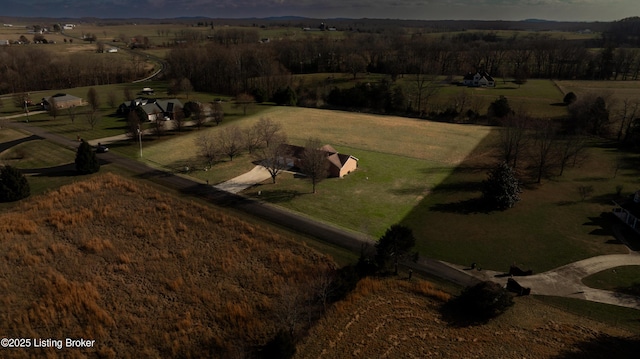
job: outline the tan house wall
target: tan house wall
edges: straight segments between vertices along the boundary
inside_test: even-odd
[[[339,177],[342,177],[356,170],[358,162],[352,157],[351,156],[343,166],[341,170],[340,169]]]
[[[83,104],[82,99],[76,99],[78,100],[59,101],[55,101],[56,108],[59,109],[64,109],[76,106],[82,106]]]

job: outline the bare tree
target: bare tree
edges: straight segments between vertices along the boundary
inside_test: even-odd
[[[153,124],[154,125],[153,129],[157,137],[159,137],[165,133],[165,122],[166,122],[164,118],[160,112],[156,110],[153,114],[153,119],[154,117]]]
[[[500,131],[500,136],[499,143],[502,160],[504,161],[515,170],[517,167],[520,156],[525,149],[529,138],[527,131],[528,123],[532,120],[528,116],[522,114],[518,115],[509,115],[501,121],[503,127]]]
[[[241,93],[236,96],[235,106],[243,109],[243,115],[246,115],[247,111],[247,110],[255,101],[254,97],[252,95],[245,93]]]
[[[254,126],[256,132],[260,140],[264,146],[269,147],[270,144],[275,136],[282,131],[282,127],[280,123],[276,123],[269,118],[262,117]]]
[[[204,134],[196,137],[196,146],[198,149],[198,154],[206,160],[208,165],[211,166],[217,159],[220,151],[215,140],[214,136],[208,134]]]
[[[110,108],[116,108],[117,104],[117,100],[116,95],[113,91],[110,91],[107,96],[107,103]]]
[[[255,125],[243,129],[244,145],[247,150],[251,155],[255,150],[259,148],[262,143],[261,139],[257,132]]]
[[[193,108],[191,116],[197,129],[199,130],[204,124],[206,119],[205,108],[203,104],[199,103],[198,102],[198,106]]]
[[[559,176],[562,176],[566,167],[570,165],[574,167],[583,156],[583,155],[587,146],[587,142],[585,137],[580,135],[568,135],[559,142],[558,147],[558,157],[560,169],[559,170]]]
[[[627,98],[622,101],[622,106],[614,115],[614,121],[618,121],[617,141],[621,141],[626,142],[631,132],[633,126],[633,122],[637,117],[640,112],[640,101]]]
[[[77,110],[76,106],[71,106],[67,108],[67,111],[70,119],[72,123],[74,123],[76,115]]]
[[[97,113],[97,111],[87,111],[85,114],[85,118],[87,122],[90,126],[92,130],[94,129],[98,122],[99,122],[100,118]]]
[[[176,129],[179,133],[184,128],[185,118],[183,108],[179,106],[174,107],[173,121],[174,125],[174,129]]]
[[[58,114],[59,110],[56,101],[55,97],[52,96],[50,99],[49,103],[49,107],[48,111],[49,115],[53,117],[54,121],[55,120]]]
[[[312,182],[312,193],[316,193],[316,185],[321,181],[327,177],[328,171],[328,163],[326,153],[320,149],[321,147],[321,141],[316,138],[309,138],[306,143],[304,150],[300,160],[301,164],[300,165],[301,172]]]
[[[230,161],[233,161],[233,158],[240,154],[243,149],[243,143],[242,132],[238,126],[231,126],[223,129],[220,133],[218,137],[219,146],[221,153],[229,157]]]
[[[131,139],[135,140],[139,130],[141,130],[141,122],[140,117],[137,111],[133,110],[128,113],[127,118],[127,130],[126,135]]]
[[[123,91],[124,101],[129,101],[133,100],[133,99],[130,88],[128,87],[124,87]]]
[[[554,165],[554,153],[557,140],[557,135],[555,126],[549,119],[536,119],[534,127],[534,137],[533,144],[531,148],[531,157],[533,168],[535,172],[536,182],[541,183],[542,178],[550,173]]]
[[[260,165],[264,167],[270,174],[274,185],[276,182],[276,178],[279,174],[288,169],[287,158],[291,153],[290,148],[286,143],[287,140],[285,134],[279,134],[271,140],[270,146],[262,148],[254,155],[260,161]]]
[[[212,115],[213,120],[218,126],[224,119],[224,111],[221,103],[219,102],[216,102],[212,103],[213,108]]]
[[[89,104],[93,112],[97,111],[98,110],[100,105],[100,101],[99,96],[95,88],[92,87],[88,89],[87,96],[87,101]]]

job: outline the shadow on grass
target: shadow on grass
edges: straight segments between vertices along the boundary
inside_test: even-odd
[[[266,202],[273,203],[284,203],[289,202],[301,195],[306,194],[295,190],[260,190],[260,186],[257,186],[256,189],[258,189],[260,194],[255,198],[257,198]]]
[[[8,141],[6,142],[0,143],[0,153],[8,149],[23,143],[36,140],[40,140],[44,138],[35,135],[31,135],[31,136],[26,137],[12,141]]]
[[[433,193],[440,192],[452,192],[456,193],[463,192],[480,192],[482,189],[482,182],[476,181],[467,181],[463,182],[459,182],[443,183],[436,186],[432,191]]]
[[[432,211],[450,213],[466,214],[481,213],[488,213],[492,211],[487,207],[486,202],[481,199],[483,198],[474,198],[472,199],[464,200],[456,202],[436,204],[430,207],[431,212]]]
[[[609,212],[602,212],[599,217],[588,217],[589,221],[582,224],[586,226],[598,227],[594,229],[588,233],[592,235],[603,236],[614,236],[614,232],[612,228],[615,219],[616,221],[615,215]]]
[[[640,352],[640,339],[636,337],[634,338],[627,338],[613,337],[605,334],[601,334],[590,340],[580,342],[569,347],[563,352],[552,358],[557,359],[596,359],[605,358],[628,359],[637,359]]]
[[[58,166],[41,168],[33,168],[22,170],[20,171],[24,174],[30,174],[37,177],[72,177],[78,175],[75,167],[75,163],[71,163],[67,164]]]

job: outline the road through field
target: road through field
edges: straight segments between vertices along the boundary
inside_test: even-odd
[[[374,239],[363,234],[336,227],[278,207],[221,190],[192,178],[152,168],[141,162],[110,153],[99,154],[102,163],[111,163],[134,173],[137,178],[150,179],[186,194],[201,197],[219,206],[233,208],[255,216],[297,232],[305,234],[354,252],[359,253],[363,246],[371,246],[375,244]],[[531,287],[534,294],[570,297],[640,309],[640,298],[607,291],[593,289],[583,285],[581,279],[597,271],[622,265],[640,265],[640,254],[633,252],[627,255],[600,256],[573,263],[548,272],[528,277],[518,277],[522,285]],[[478,271],[424,257],[410,266],[414,271],[432,275],[462,286],[471,285],[482,280],[491,280],[503,283],[507,280],[503,273],[488,271]],[[22,122],[9,122],[6,126],[25,131],[72,149],[78,148],[77,142]]]

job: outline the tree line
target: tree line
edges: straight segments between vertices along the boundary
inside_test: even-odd
[[[17,93],[41,90],[47,90],[128,82],[140,77],[145,71],[142,65],[143,59],[138,56],[131,57],[131,61],[115,61],[110,57],[92,53],[81,53],[67,54],[55,53],[46,49],[29,46],[11,46],[0,49],[0,77],[4,79],[0,84],[0,93]]]
[[[599,39],[585,40],[557,38],[545,33],[515,33],[508,37],[502,37],[491,31],[452,33],[443,33],[439,36],[428,35],[417,32],[410,34],[404,31],[378,33],[346,33],[341,38],[322,36],[293,39],[287,38],[267,43],[252,41],[242,41],[243,37],[216,32],[216,41],[173,49],[168,57],[174,77],[188,77],[197,90],[229,93],[250,92],[259,89],[270,95],[285,82],[288,74],[338,72],[356,74],[364,71],[389,75],[393,82],[399,76],[425,74],[452,77],[463,75],[470,71],[485,70],[495,77],[518,78],[638,80],[640,73],[640,49],[628,47],[628,43],[608,32]],[[627,27],[637,22],[627,21]]]

